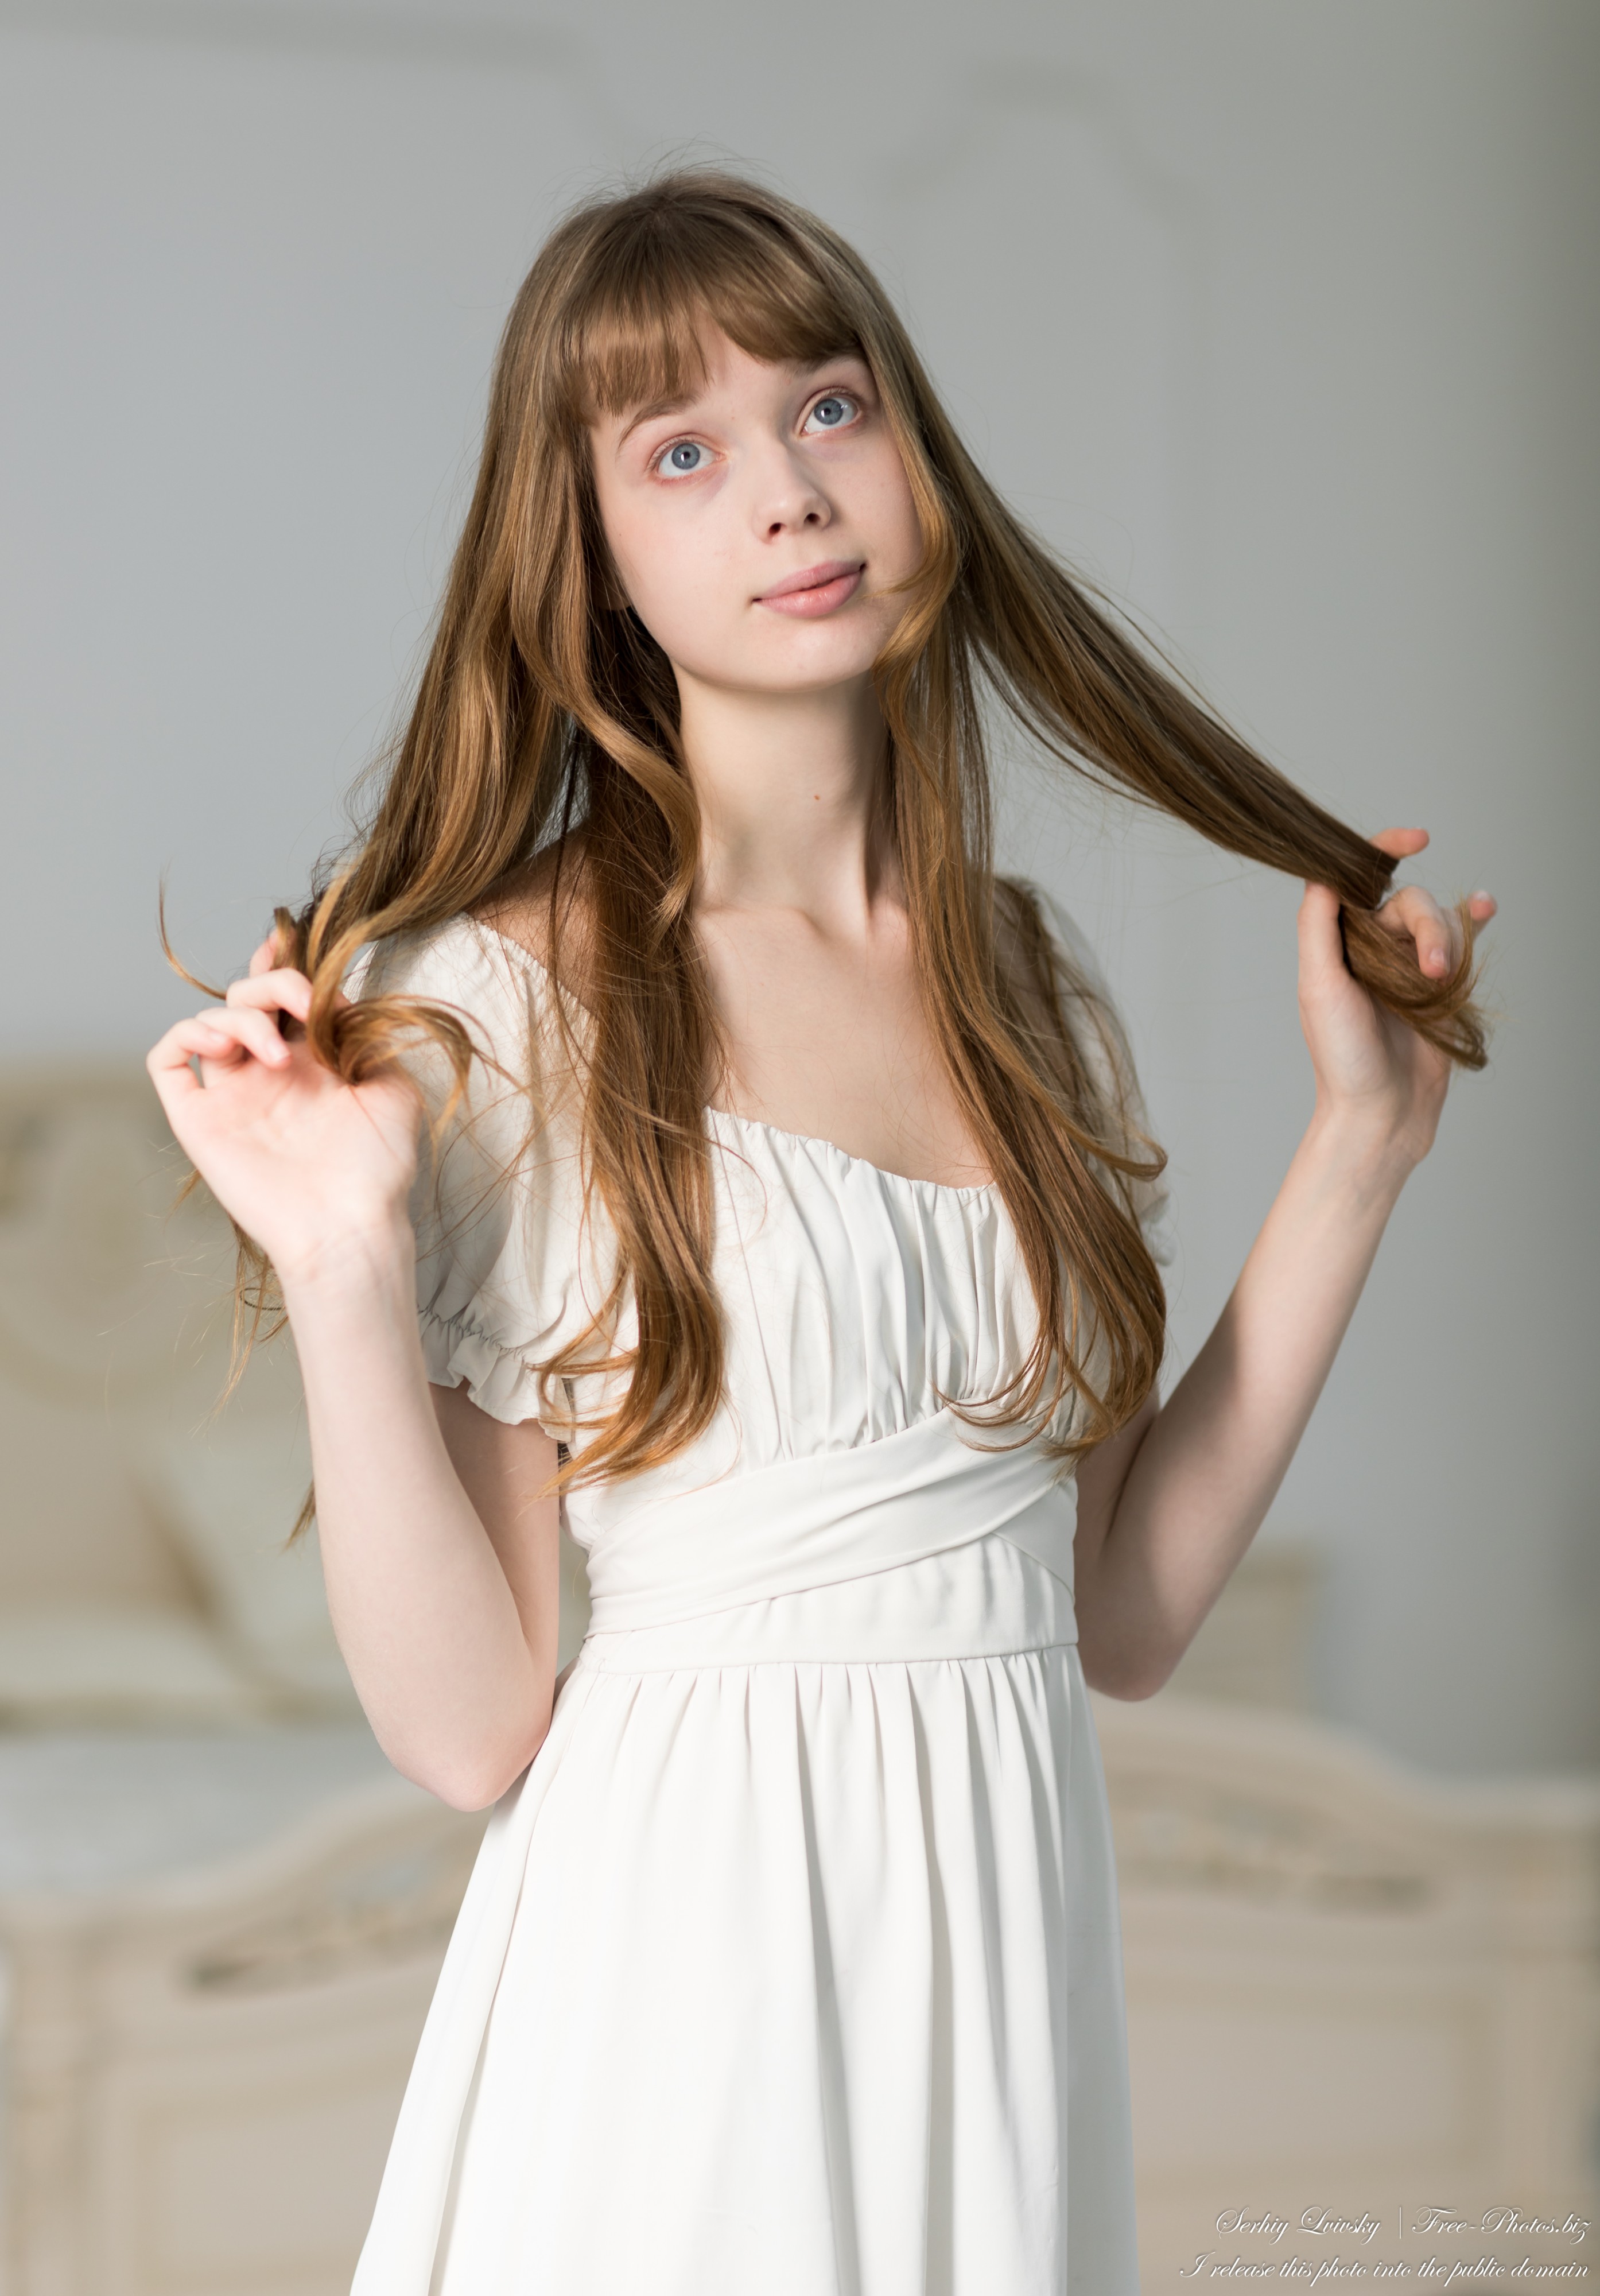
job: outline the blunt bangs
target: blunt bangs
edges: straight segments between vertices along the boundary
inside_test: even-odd
[[[703,386],[708,373],[707,340],[719,331],[751,357],[772,365],[812,365],[849,352],[870,360],[858,293],[844,266],[834,267],[766,213],[730,211],[725,191],[715,203],[628,204],[592,252],[590,274],[560,336],[557,387],[566,421],[580,427],[657,402],[677,400]]]

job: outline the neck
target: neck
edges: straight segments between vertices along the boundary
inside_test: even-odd
[[[702,860],[698,899],[702,908],[782,906],[801,910],[821,925],[862,915],[891,873],[881,805],[888,734],[870,677],[804,693],[767,694],[710,687],[680,671],[681,730],[685,760],[702,814]]]

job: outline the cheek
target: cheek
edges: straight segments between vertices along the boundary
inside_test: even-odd
[[[632,603],[652,636],[673,660],[686,661],[693,652],[696,633],[701,638],[726,614],[730,576],[724,553],[718,550],[709,522],[668,514],[658,519],[645,516],[625,520],[612,534],[612,551]]]
[[[862,507],[864,521],[869,530],[866,537],[883,575],[898,578],[913,571],[920,562],[923,549],[921,529],[911,488],[897,451],[890,447],[882,459],[863,473]]]

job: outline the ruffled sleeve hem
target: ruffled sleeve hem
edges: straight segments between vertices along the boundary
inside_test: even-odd
[[[489,1415],[508,1425],[537,1419],[546,1431],[559,1439],[564,1431],[546,1422],[536,1368],[522,1353],[500,1341],[472,1320],[469,1311],[447,1318],[419,1306],[418,1319],[426,1374],[430,1383],[450,1389],[464,1384],[470,1399]]]

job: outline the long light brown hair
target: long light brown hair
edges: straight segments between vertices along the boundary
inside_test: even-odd
[[[315,1053],[352,1081],[397,1061],[420,1026],[465,1079],[472,1045],[458,1015],[379,995],[338,1008],[334,995],[362,947],[492,904],[540,856],[544,962],[589,1016],[581,1047],[584,1168],[615,1235],[614,1283],[588,1338],[539,1368],[548,1381],[603,1361],[628,1374],[620,1398],[583,1452],[582,1476],[635,1474],[688,1444],[709,1425],[723,1390],[723,1332],[711,1275],[713,1194],[705,1109],[723,1051],[692,911],[701,837],[670,662],[623,600],[595,508],[590,424],[698,382],[711,328],[759,360],[808,365],[853,351],[871,368],[914,495],[924,552],[874,676],[888,734],[883,794],[928,1020],[966,1122],[1006,1205],[1038,1313],[1036,1343],[985,1419],[1034,1428],[1073,1398],[1063,1453],[1074,1456],[1132,1418],[1157,1376],[1166,1329],[1163,1286],[1135,1214],[1133,1185],[1162,1162],[1086,1054],[1077,1025],[1091,1008],[1023,888],[995,876],[984,707],[997,702],[1050,758],[1180,819],[1227,850],[1337,889],[1349,966],[1380,1004],[1459,1063],[1482,1065],[1470,915],[1461,905],[1462,955],[1448,980],[1424,979],[1410,946],[1375,922],[1393,862],[1312,801],[1231,733],[1005,504],[964,449],[883,291],[857,254],[817,217],[748,180],[697,168],[579,206],[549,236],[510,310],[494,370],[482,460],[417,693],[364,838],[297,916],[279,911],[283,951],[310,972]],[[638,1343],[619,1356],[613,1339],[622,1302],[635,1306]]]

